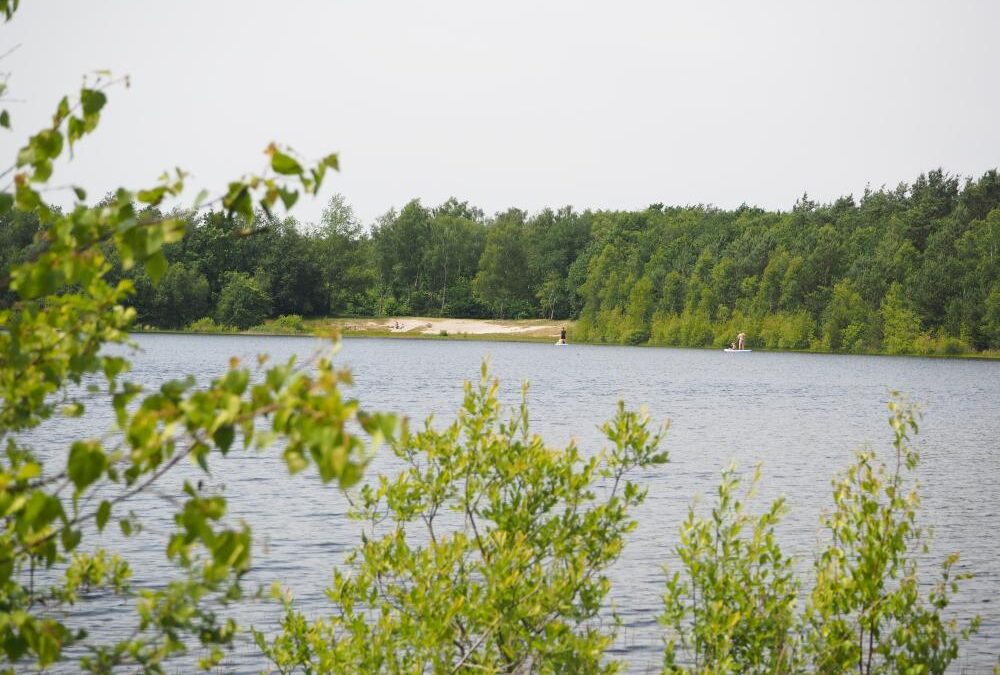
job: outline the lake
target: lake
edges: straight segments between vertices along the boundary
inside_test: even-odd
[[[979,634],[966,644],[953,672],[988,672],[1000,652],[1000,535],[996,527],[1000,510],[1000,361],[762,353],[737,355],[701,350],[470,341],[347,339],[336,360],[355,372],[354,393],[366,408],[399,411],[418,421],[431,414],[449,422],[462,399],[461,381],[478,378],[481,360],[488,355],[506,403],[518,403],[521,381],[530,380],[531,427],[552,445],[563,445],[574,437],[584,449],[600,446],[599,424],[611,417],[620,398],[630,407],[646,406],[653,419],[673,421],[665,443],[671,462],[645,474],[650,496],[636,515],[640,523],[612,574],[612,598],[625,624],[613,654],[627,659],[633,672],[658,670],[662,648],[657,620],[664,581],[663,565],[672,563],[678,528],[696,494],[709,504],[723,468],[735,460],[747,472],[763,461],[763,483],[756,511],[774,496],[785,495],[791,511],[778,530],[784,551],[796,555],[803,570],[809,570],[819,533],[818,516],[832,503],[830,479],[851,462],[853,450],[867,443],[888,454],[892,437],[885,406],[890,388],[901,391],[924,405],[924,418],[915,444],[921,452],[922,522],[936,529],[930,555],[922,559],[923,571],[934,574],[948,551],[961,550],[960,568],[976,576],[963,584],[952,608],[962,618],[978,612],[984,619]],[[314,616],[330,609],[322,590],[330,584],[332,567],[357,540],[358,525],[345,519],[346,500],[337,488],[322,485],[314,475],[288,477],[278,451],[259,454],[235,450],[225,459],[214,459],[206,488],[227,496],[231,516],[251,522],[257,540],[251,584],[279,581],[294,589],[299,607]],[[276,359],[310,354],[319,343],[307,338],[146,334],[135,336],[141,351],[134,355],[133,380],[150,386],[193,372],[203,381],[224,371],[232,354],[250,362],[264,351]],[[139,512],[154,511],[141,535],[127,540],[104,535],[134,565],[136,585],[162,580],[167,510],[154,495],[132,507]],[[111,427],[110,410],[93,408],[83,421],[52,420],[31,437],[44,453],[62,452],[68,438],[102,433]],[[106,599],[90,605],[79,619],[98,635],[113,635],[124,623],[121,603]],[[273,631],[281,609],[268,603],[250,603],[235,612],[240,621]],[[226,671],[255,672],[267,666],[245,643],[227,659]],[[384,451],[375,460],[367,476],[393,471],[392,457]],[[166,491],[177,488],[179,475],[162,485]],[[183,475],[198,475],[192,466]]]

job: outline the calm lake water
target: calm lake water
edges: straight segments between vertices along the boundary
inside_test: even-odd
[[[337,359],[356,374],[354,391],[366,408],[399,411],[418,421],[431,414],[449,422],[462,399],[461,381],[478,378],[481,360],[489,355],[492,373],[501,378],[505,403],[518,403],[521,382],[529,379],[532,428],[554,446],[575,438],[584,449],[600,447],[598,424],[611,417],[620,398],[630,407],[646,406],[653,419],[673,421],[665,443],[671,462],[643,475],[650,495],[636,515],[640,523],[613,572],[612,598],[625,624],[614,655],[628,659],[633,673],[657,670],[662,648],[656,617],[661,610],[664,564],[672,564],[678,529],[694,496],[710,504],[721,470],[733,460],[749,472],[758,461],[765,467],[758,507],[783,494],[792,510],[779,529],[783,546],[808,572],[819,535],[818,516],[831,502],[830,477],[850,463],[854,449],[866,443],[888,452],[892,438],[885,407],[889,389],[901,390],[924,405],[924,418],[916,444],[921,451],[922,521],[936,530],[924,571],[932,574],[949,551],[961,550],[961,569],[976,575],[964,584],[952,608],[962,618],[979,612],[983,621],[979,635],[965,646],[954,672],[988,672],[1000,653],[1000,484],[1000,362],[906,358],[759,353],[735,355],[719,351],[450,341],[348,339]],[[294,589],[299,607],[314,616],[330,609],[322,591],[331,581],[331,569],[357,541],[358,525],[345,519],[346,499],[336,488],[321,485],[314,475],[289,478],[277,451],[260,454],[235,451],[213,462],[207,488],[227,496],[231,515],[251,522],[258,541],[251,584],[278,581]],[[232,354],[250,361],[264,351],[277,359],[311,354],[319,343],[311,339],[235,336],[140,335],[131,379],[151,386],[193,372],[204,382],[224,370]],[[135,568],[135,585],[158,583],[169,570],[163,566],[167,508],[154,495],[132,508],[161,514],[145,520],[142,535],[124,541],[106,533],[104,542],[123,552]],[[83,424],[55,421],[32,435],[38,448],[61,453],[67,439],[79,434],[96,435],[110,429],[110,414],[93,408]],[[113,636],[127,618],[128,607],[109,599],[95,602],[79,620],[96,634]],[[240,621],[268,631],[276,628],[281,609],[267,603],[250,603],[235,612]],[[244,643],[227,659],[225,672],[257,672],[267,665]],[[368,475],[395,470],[386,451],[376,459]],[[178,488],[180,475],[162,485],[167,492]]]

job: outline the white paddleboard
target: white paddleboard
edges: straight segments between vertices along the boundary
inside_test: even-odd
[[[752,353],[753,350],[747,349],[742,349],[744,350],[726,348],[723,352],[732,353]]]
[[[558,341],[554,344],[557,346],[564,346],[568,344],[567,342]]]

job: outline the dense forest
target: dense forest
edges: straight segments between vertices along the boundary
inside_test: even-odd
[[[142,270],[123,272],[109,247],[112,276],[132,278],[139,324],[178,329],[208,316],[219,325],[247,328],[281,315],[428,316],[576,319],[574,339],[614,343],[713,346],[726,345],[738,331],[747,332],[750,347],[854,352],[951,353],[1000,349],[1000,174],[995,170],[965,181],[937,169],[893,189],[866,190],[859,200],[845,196],[830,204],[817,204],[804,195],[789,212],[777,212],[746,206],[730,211],[708,206],[668,207],[657,203],[641,211],[546,210],[533,214],[514,208],[491,216],[456,198],[431,208],[416,199],[365,228],[342,197],[334,196],[316,225],[262,215],[252,231],[222,212],[202,213],[192,221],[183,240],[165,247],[169,267],[155,287]],[[37,221],[22,213],[8,213],[0,229],[0,264],[5,268],[36,246]]]

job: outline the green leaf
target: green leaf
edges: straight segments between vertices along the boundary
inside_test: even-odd
[[[99,446],[93,442],[78,441],[73,444],[70,453],[67,466],[68,475],[78,491],[82,491],[100,477],[107,465],[107,457]]]
[[[10,193],[4,192],[0,192],[0,214],[5,214],[10,211],[13,206],[14,202],[14,197]]]
[[[70,107],[68,97],[64,96],[60,101],[57,108],[54,121],[56,125],[60,124],[69,114]]]
[[[276,173],[284,175],[298,175],[302,174],[303,170],[300,164],[292,157],[279,151],[275,151],[271,159],[271,167]]]
[[[0,127],[10,129],[10,116],[8,110],[0,111]]]
[[[31,211],[40,206],[41,202],[40,195],[33,189],[26,184],[21,184],[16,186],[16,202],[18,210],[27,211]]]
[[[83,415],[85,408],[83,404],[79,402],[74,402],[63,407],[62,412],[65,417],[79,417]]]
[[[80,98],[84,115],[89,116],[94,115],[100,111],[106,103],[107,97],[103,92],[96,90],[84,88],[81,92]]]
[[[47,159],[54,159],[60,155],[63,147],[63,135],[58,129],[48,129],[40,132],[30,140],[30,144],[35,152],[35,156],[34,163]]]
[[[146,259],[144,264],[146,270],[154,284],[158,283],[167,269],[168,263],[162,250],[158,250]]]
[[[217,429],[213,435],[213,440],[224,455],[228,452],[233,442],[235,434],[234,425],[225,425]]]
[[[17,476],[17,480],[22,481],[36,478],[41,475],[42,470],[40,465],[34,462],[29,462],[22,465],[18,471]]]
[[[142,190],[138,191],[136,198],[141,202],[155,206],[161,203],[164,197],[166,190],[165,186],[160,186],[150,190]]]
[[[86,199],[86,193],[84,189],[74,185],[73,190],[77,198],[80,202],[84,202]]]
[[[79,117],[71,117],[68,122],[67,127],[67,136],[71,147],[78,140],[82,137],[85,132],[84,123]]]
[[[79,545],[82,538],[82,531],[73,529],[69,527],[62,528],[61,537],[64,551],[69,552],[73,550]]]
[[[347,489],[353,486],[359,482],[363,476],[363,467],[354,463],[349,463],[344,468],[339,478],[339,486],[343,489]]]
[[[96,523],[99,531],[103,531],[111,515],[111,503],[107,500],[103,500],[98,508],[96,515]]]
[[[286,210],[290,210],[294,205],[298,199],[299,195],[298,191],[287,189],[279,186],[278,193],[280,198]]]
[[[248,185],[238,182],[234,182],[229,184],[229,190],[227,194],[223,199],[223,204],[227,211],[231,214],[235,213],[243,216],[249,224],[253,219],[253,204]]]

